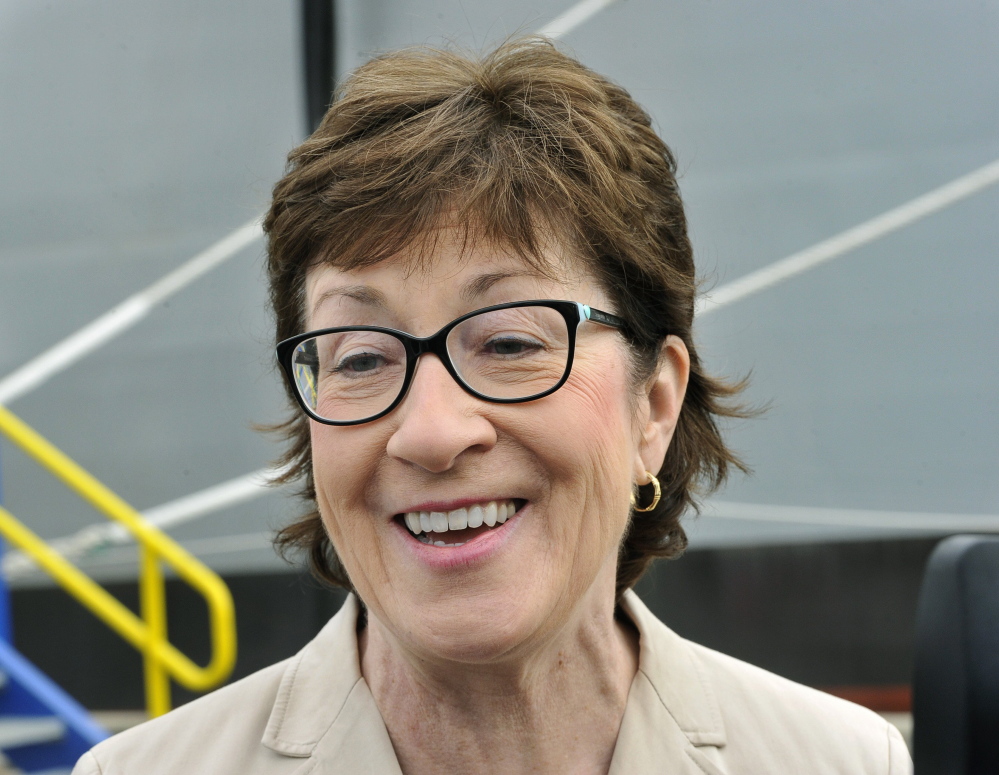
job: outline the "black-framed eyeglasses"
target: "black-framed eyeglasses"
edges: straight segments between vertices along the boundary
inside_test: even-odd
[[[456,382],[471,395],[489,402],[509,404],[536,400],[557,391],[569,377],[573,361],[577,329],[586,320],[619,329],[626,328],[624,319],[580,303],[562,300],[531,300],[496,305],[473,311],[454,320],[429,337],[417,337],[394,329],[372,326],[347,326],[321,329],[294,336],[277,344],[277,357],[304,411],[316,421],[331,425],[353,425],[375,420],[392,411],[402,401],[414,377],[418,358],[427,352],[436,355]]]

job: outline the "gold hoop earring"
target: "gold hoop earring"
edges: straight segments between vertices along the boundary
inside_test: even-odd
[[[661,487],[657,477],[650,472],[646,471],[646,473],[650,480],[649,483],[653,485],[654,491],[653,499],[649,505],[645,507],[638,507],[637,502],[633,497],[632,502],[635,512],[648,512],[653,510],[658,504],[661,498]]]

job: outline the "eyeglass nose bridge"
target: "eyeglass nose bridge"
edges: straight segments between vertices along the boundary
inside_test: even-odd
[[[407,367],[403,386],[397,399],[393,404],[393,408],[402,402],[408,393],[414,379],[419,360],[423,355],[430,354],[436,355],[452,379],[467,393],[477,398],[484,398],[463,380],[456,368],[447,349],[447,338],[457,321],[427,337],[417,337],[401,332],[396,334],[402,341],[407,354]]]

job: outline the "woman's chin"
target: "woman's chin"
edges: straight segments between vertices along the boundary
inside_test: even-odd
[[[599,557],[591,563],[559,551],[559,542],[552,539],[529,502],[505,523],[458,546],[439,546],[421,541],[396,520],[385,539],[391,561],[386,561],[384,581],[360,592],[400,646],[423,660],[478,664],[503,662],[551,640],[564,626],[594,580],[588,575],[599,573]],[[381,592],[369,600],[364,592]]]
[[[389,614],[391,621],[406,622],[403,630],[395,626],[396,637],[407,642],[400,644],[424,660],[476,664],[486,664],[500,662],[522,652],[527,645],[538,641],[554,623],[552,606],[544,606],[536,595],[522,585],[507,584],[478,590],[473,594],[457,592],[446,596],[429,596],[419,601],[412,601],[413,608],[400,617],[400,612]]]

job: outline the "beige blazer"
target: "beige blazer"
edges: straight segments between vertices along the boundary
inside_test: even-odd
[[[633,592],[625,594],[621,608],[634,620],[640,635],[640,664],[630,692],[610,770],[611,775],[666,773],[673,775],[832,775],[901,775],[911,772],[910,757],[896,729],[872,712],[684,640],[658,621]],[[100,744],[80,760],[72,775],[317,775],[328,773],[395,775],[401,772],[387,731],[360,670],[356,634],[359,603],[351,595],[341,610],[299,654]]]

